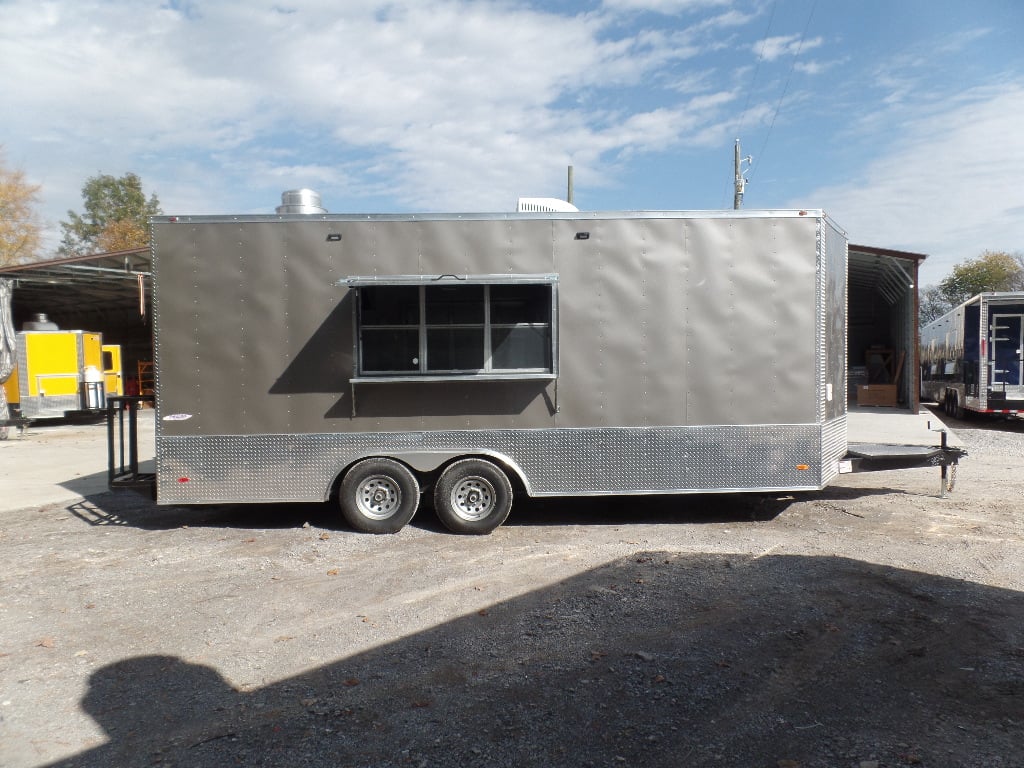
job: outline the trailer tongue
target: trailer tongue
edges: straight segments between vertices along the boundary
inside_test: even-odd
[[[940,483],[940,496],[944,496],[947,491],[952,491],[955,485],[956,469],[960,459],[968,455],[966,450],[958,447],[948,446],[946,432],[941,430],[941,444],[937,446],[893,445],[886,444],[850,443],[847,454],[840,467],[840,473],[884,471],[938,466],[941,470]]]

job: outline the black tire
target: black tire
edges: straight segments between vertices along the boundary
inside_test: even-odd
[[[952,397],[952,402],[951,415],[957,419],[964,419],[965,415],[965,411],[957,393],[954,393]]]
[[[502,524],[507,518],[511,509],[513,494],[512,486],[506,474],[493,463],[480,459],[462,459],[448,466],[437,481],[434,492],[435,509],[438,517],[444,526],[454,533],[467,534],[488,534]]]
[[[352,466],[342,480],[339,493],[339,504],[345,520],[355,529],[372,534],[397,533],[413,518],[419,505],[420,487],[415,475],[404,465],[394,460],[385,458],[372,458],[363,460]]]

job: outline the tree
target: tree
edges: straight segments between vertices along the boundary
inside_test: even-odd
[[[937,285],[931,285],[922,289],[919,296],[919,324],[923,326],[940,317],[951,309],[954,305],[950,304],[941,287]]]
[[[994,291],[1010,291],[1024,289],[1024,263],[1021,256],[999,251],[986,251],[976,258],[965,261],[955,266],[950,275],[940,282],[939,287],[951,306],[955,306],[981,292]]]
[[[921,325],[927,324],[973,296],[983,292],[1024,290],[1024,254],[986,250],[976,258],[967,260],[953,267],[951,273],[938,284],[922,288],[919,298],[919,321]]]
[[[145,246],[148,241],[148,217],[162,213],[155,193],[146,199],[140,178],[132,172],[118,178],[108,175],[97,175],[88,179],[82,189],[84,208],[83,215],[68,210],[69,221],[61,223],[63,235],[59,253],[68,256]]]
[[[40,187],[27,182],[23,171],[8,168],[0,155],[0,266],[15,264],[22,261],[29,261],[38,255],[41,241],[42,224],[35,207],[40,203],[39,195]]]
[[[97,238],[97,249],[102,252],[118,251],[144,245],[148,242],[147,228],[136,221],[128,219],[119,219],[108,223]]]

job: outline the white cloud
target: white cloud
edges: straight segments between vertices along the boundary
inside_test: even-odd
[[[764,60],[770,62],[785,56],[796,55],[819,47],[824,44],[824,39],[820,37],[805,39],[798,35],[768,37],[753,46],[753,51]]]
[[[730,4],[731,0],[604,0],[602,7],[617,11],[649,11],[668,15]]]
[[[955,210],[983,200],[989,209],[1024,205],[1007,168],[986,166],[998,141],[1017,148],[1022,140],[999,125],[1024,118],[1009,89],[974,91],[951,106],[945,93],[926,104],[920,68],[885,62],[896,76],[869,109],[855,102],[866,80],[849,55],[828,73],[830,91],[788,93],[776,125],[777,95],[750,91],[750,67],[758,58],[786,71],[794,54],[823,46],[822,37],[777,36],[755,44],[751,22],[762,7],[672,0],[609,0],[595,10],[554,11],[518,0],[291,0],[286,10],[266,0],[156,6],[131,0],[0,0],[5,14],[0,30],[0,103],[4,104],[3,142],[9,161],[43,186],[44,214],[53,224],[80,205],[81,183],[97,173],[137,172],[170,213],[271,212],[284,188],[314,186],[330,210],[509,210],[517,195],[561,195],[566,165],[574,164],[578,188],[605,192],[637,173],[639,154],[687,164],[697,194],[714,206],[706,178],[719,178],[708,149],[727,154],[740,127],[774,125],[776,141],[787,126],[802,127],[794,107],[843,91],[842,122],[814,122],[814,138],[844,142],[823,132],[845,131],[859,147],[898,145],[859,172],[857,181],[803,196],[798,205],[822,200],[858,241],[931,252],[938,262],[957,220],[986,230],[951,257],[955,261],[988,247],[1020,249],[999,241],[988,216],[955,216]],[[808,75],[833,65],[800,57],[794,65]],[[967,44],[981,33],[951,37],[949,45]],[[902,212],[890,228],[883,225],[891,209]],[[631,13],[646,9],[667,14],[653,18]],[[927,207],[906,208],[914,199],[929,200]],[[756,154],[758,141],[744,136]]]
[[[810,61],[797,61],[794,65],[794,69],[798,72],[809,75],[820,75],[846,62],[839,60],[828,61],[812,60]]]
[[[651,28],[625,33],[599,12],[556,14],[518,4],[433,0],[423,2],[294,0],[285,11],[270,0],[152,7],[130,2],[12,0],[4,5],[5,23],[0,31],[0,98],[5,104],[9,135],[23,151],[25,171],[44,186],[48,217],[55,221],[80,204],[80,186],[91,174],[135,172],[160,195],[165,210],[245,210],[258,193],[269,211],[284,186],[319,185],[326,202],[378,196],[402,205],[430,209],[507,209],[516,194],[552,193],[570,161],[577,166],[577,178],[600,186],[619,157],[677,146],[704,146],[720,133],[720,107],[732,97],[706,90],[700,99],[676,104],[664,100],[638,108],[586,96],[645,84],[671,65],[697,54],[709,29],[741,24],[746,17],[730,11],[682,29]],[[720,3],[665,1],[645,4],[667,11]]]
[[[902,136],[851,182],[816,190],[798,204],[818,199],[850,234],[854,242],[930,254],[922,269],[922,284],[937,283],[955,263],[977,256],[986,249],[1016,251],[1024,250],[1024,220],[1018,213],[1024,206],[1024,188],[1019,177],[1024,161],[1024,80],[970,90],[953,101],[929,108],[918,107],[919,116],[902,125]]]

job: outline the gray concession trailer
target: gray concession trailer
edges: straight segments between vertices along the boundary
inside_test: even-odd
[[[368,532],[395,532],[411,519],[428,488],[441,521],[452,531],[486,533],[505,521],[514,491],[533,496],[815,490],[850,468],[846,422],[846,236],[821,210],[785,211],[466,214],[438,215],[302,215],[157,217],[152,225],[156,394],[156,498],[162,504],[336,500],[349,524]]]

